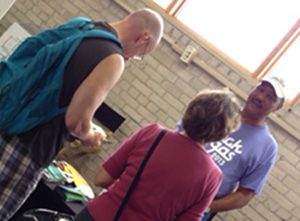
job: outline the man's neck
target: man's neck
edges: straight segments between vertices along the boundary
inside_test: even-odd
[[[241,122],[246,125],[257,127],[261,127],[265,125],[265,117],[261,118],[255,118],[246,114],[246,113],[242,111],[241,118]]]

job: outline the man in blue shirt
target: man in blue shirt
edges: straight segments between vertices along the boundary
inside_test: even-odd
[[[275,79],[268,78],[263,80],[251,91],[241,112],[242,124],[240,128],[221,141],[208,144],[206,149],[213,159],[223,172],[223,180],[214,200],[209,207],[202,221],[209,221],[215,216],[217,212],[227,211],[243,207],[253,198],[255,194],[259,194],[275,162],[277,151],[277,144],[266,124],[265,120],[269,114],[281,108],[284,102],[284,93],[280,83]],[[180,130],[180,121],[178,125]],[[234,192],[235,186],[237,188]]]

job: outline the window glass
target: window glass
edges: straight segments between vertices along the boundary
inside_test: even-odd
[[[271,0],[254,0],[250,1],[232,0],[189,0],[184,7],[176,17],[210,43],[248,70],[253,73],[256,69],[287,33],[300,17],[300,0],[294,0],[277,1]]]
[[[166,9],[168,5],[173,1],[171,0],[152,0],[155,2],[164,9]]]
[[[282,82],[283,82],[287,99],[291,100],[295,97],[296,97],[300,90],[299,89],[299,81],[298,81],[300,73],[300,37],[299,35],[296,39],[287,50],[280,58],[272,68],[267,74],[269,76],[274,76],[280,80]]]

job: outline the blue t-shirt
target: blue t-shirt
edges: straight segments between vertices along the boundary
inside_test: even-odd
[[[259,127],[255,127],[242,124],[240,128],[221,141],[211,143],[206,145],[206,150],[211,156],[217,165],[219,166],[223,173],[223,178],[222,183],[217,193],[216,198],[220,198],[232,192],[238,182],[241,187],[252,189],[257,194],[259,194],[275,161],[277,152],[277,144],[274,138],[270,132],[267,126]],[[178,130],[182,130],[181,122],[177,122]]]

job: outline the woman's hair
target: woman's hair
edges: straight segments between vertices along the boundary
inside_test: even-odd
[[[182,124],[183,128],[189,137],[193,140],[197,142],[212,142],[221,140],[225,137],[230,133],[235,130],[240,126],[240,105],[236,96],[231,92],[227,88],[222,90],[206,90],[200,91],[197,95],[189,104],[185,112],[184,116],[182,120]]]

